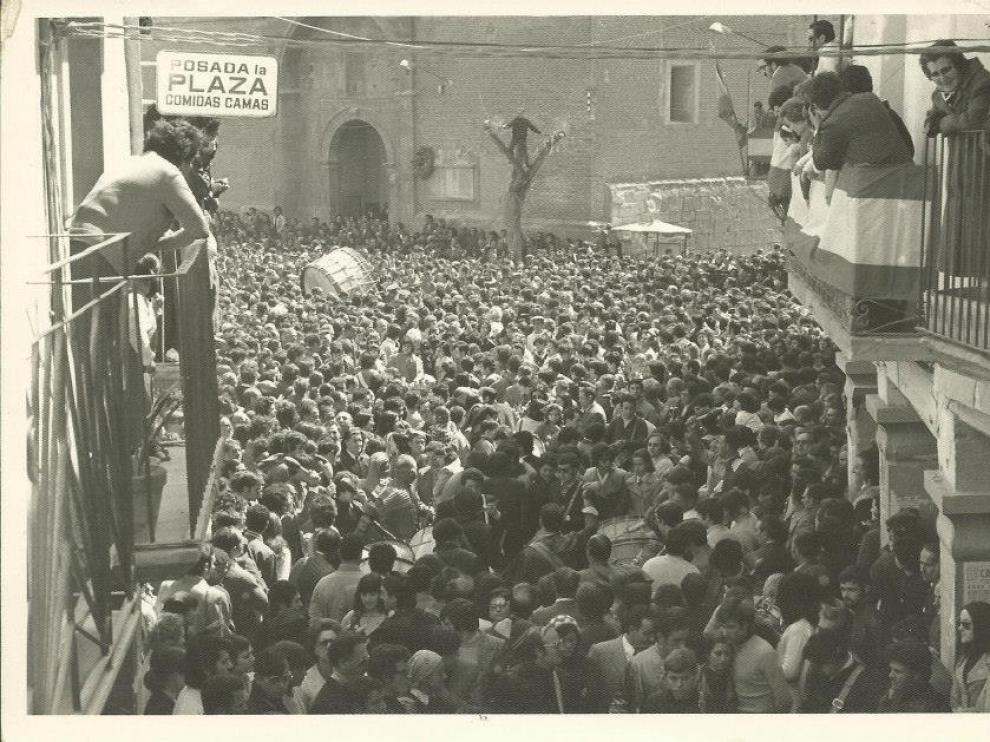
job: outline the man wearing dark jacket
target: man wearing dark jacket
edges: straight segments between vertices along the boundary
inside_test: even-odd
[[[650,426],[639,414],[636,408],[637,404],[636,398],[631,395],[623,395],[618,399],[619,409],[619,414],[614,417],[607,430],[607,439],[610,444],[622,440],[644,445],[651,431]]]
[[[366,679],[364,674],[369,658],[367,646],[368,638],[360,635],[345,634],[337,637],[327,650],[327,657],[333,668],[333,672],[315,698],[309,712],[313,714],[331,714],[360,713],[364,711],[364,702],[367,695]]]
[[[435,543],[434,552],[444,565],[459,570],[462,574],[473,576],[479,571],[478,562],[478,555],[463,546],[466,542],[464,530],[455,518],[443,518],[434,523],[432,533]]]
[[[523,115],[524,111],[521,108],[518,115],[502,128],[508,128],[512,131],[509,147],[516,157],[522,160],[528,167],[529,163],[527,144],[527,139],[528,131],[531,130],[537,134],[541,133],[530,120]]]
[[[871,74],[868,68],[862,65],[850,64],[844,68],[840,74],[843,83],[850,94],[873,93],[873,82]],[[886,100],[882,100],[898,131],[908,150],[909,156],[913,158],[915,149],[909,130],[898,113],[892,109]]]
[[[433,649],[435,645],[435,635],[439,622],[437,617],[421,609],[416,606],[416,594],[406,575],[394,573],[387,576],[384,582],[386,608],[394,608],[394,613],[383,622],[368,638],[372,648],[380,644],[391,644],[405,646],[412,654],[421,649]]]
[[[862,713],[875,711],[885,686],[882,674],[868,668],[849,651],[846,640],[835,631],[825,630],[812,635],[805,646],[804,657],[808,664],[807,675],[800,710],[805,713]]]
[[[815,76],[808,84],[804,96],[809,103],[812,122],[818,127],[813,143],[813,159],[815,168],[820,171],[837,170],[848,164],[895,165],[910,162],[912,158],[884,103],[873,93],[850,93],[846,91],[840,77],[836,73],[827,72]]]
[[[519,580],[534,584],[542,577],[564,566],[571,560],[576,538],[575,534],[561,534],[564,518],[563,507],[555,503],[548,503],[541,508],[539,519],[540,526],[539,530],[519,554],[515,574]]]

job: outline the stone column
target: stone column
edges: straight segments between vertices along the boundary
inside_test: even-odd
[[[917,416],[910,407],[887,407],[875,396],[869,396],[866,401],[867,407],[878,425],[876,437],[880,454],[880,512],[881,522],[885,522],[891,515],[907,507],[916,507],[933,526],[936,512],[930,498],[925,491],[924,476],[925,471],[939,468],[936,441],[925,425],[917,421]],[[881,530],[883,544],[888,544],[888,535],[885,528]]]
[[[940,586],[941,658],[948,667],[953,667],[956,638],[955,622],[963,605],[976,600],[990,602],[990,437],[984,432],[990,428],[986,416],[970,408],[951,402],[940,410],[939,429],[939,455],[941,466],[939,471],[926,472],[925,489],[939,509],[938,532],[941,546],[940,567],[941,571]]]
[[[876,439],[877,428],[874,420],[866,408],[865,402],[868,396],[876,395],[878,390],[877,371],[875,363],[862,361],[850,361],[840,352],[836,358],[836,363],[846,376],[844,392],[846,408],[847,462],[848,476],[847,492],[849,498],[855,498],[859,480],[854,474],[855,460],[857,453],[869,447]]]

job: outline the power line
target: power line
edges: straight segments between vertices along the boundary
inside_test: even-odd
[[[362,41],[374,42],[375,40],[367,37],[363,37],[308,24],[288,18],[274,16],[274,19],[282,21],[300,27],[321,32],[343,38]],[[389,41],[383,41],[386,45],[415,49],[423,49],[424,47],[412,44]]]
[[[814,52],[802,49],[767,54],[761,51],[713,50],[703,47],[618,47],[575,45],[545,45],[452,41],[419,41],[414,44],[387,39],[346,38],[300,39],[278,36],[159,27],[148,28],[116,24],[71,22],[59,25],[62,35],[121,38],[141,40],[177,41],[191,44],[218,45],[238,47],[269,47],[275,44],[298,47],[330,46],[340,48],[373,49],[398,45],[424,52],[466,57],[557,59],[634,59],[651,60],[667,58],[686,60],[726,59],[733,60],[792,59],[796,56],[876,56],[900,54],[917,55],[935,53],[990,52],[990,43],[983,39],[962,39],[961,42],[984,42],[951,47],[913,46],[934,43],[927,41],[855,46],[847,48]]]

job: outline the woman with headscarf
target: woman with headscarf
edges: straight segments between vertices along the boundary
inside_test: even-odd
[[[409,698],[412,702],[410,710],[416,713],[453,713],[456,709],[446,685],[446,672],[441,655],[431,650],[422,649],[414,653],[408,662]]]

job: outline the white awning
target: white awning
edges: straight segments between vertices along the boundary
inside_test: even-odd
[[[638,233],[653,233],[661,235],[689,235],[693,233],[691,229],[657,220],[646,223],[637,223],[613,227],[613,231],[620,231]]]

